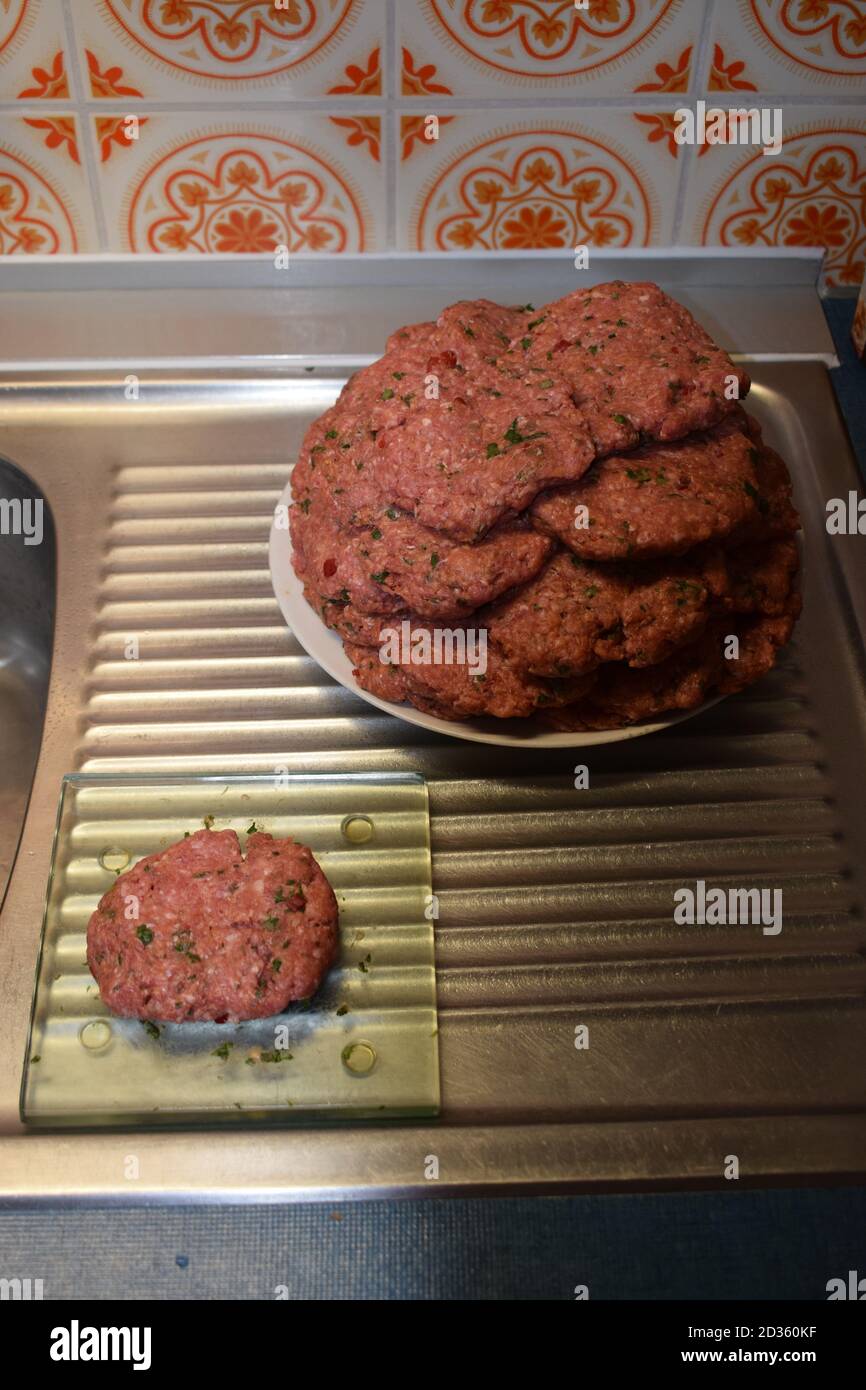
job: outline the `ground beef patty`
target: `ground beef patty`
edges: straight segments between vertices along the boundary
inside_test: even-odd
[[[490,637],[518,669],[549,677],[576,676],[615,661],[634,668],[656,667],[679,649],[695,642],[715,617],[724,612],[774,617],[789,611],[799,563],[799,551],[794,537],[724,549],[701,546],[680,559],[621,565],[584,562],[568,552],[559,552],[534,581],[476,617],[479,624],[485,623]]]
[[[737,400],[745,397],[751,385],[747,374],[720,349],[686,309],[652,283],[615,282],[573,292],[542,310],[526,351],[528,362],[564,376],[591,434],[599,456],[650,440],[668,441],[718,422],[737,408]]]
[[[750,533],[779,534],[796,530],[799,521],[792,505],[790,479],[783,461],[761,444],[756,426],[743,415],[669,445],[653,444],[599,461],[578,484],[545,492],[535,499],[531,512],[533,522],[582,557],[601,561],[679,555],[704,542],[746,538]]]
[[[260,832],[249,835],[243,857],[236,832],[201,830],[165,850],[142,859],[104,894],[87,928],[87,959],[105,1005],[115,1015],[158,1021],[236,1021],[279,1014],[291,1002],[313,995],[336,956],[338,911],[334,893],[308,847]]]
[[[643,566],[590,564],[565,551],[558,552],[538,577],[478,617],[498,646],[519,669],[550,678],[581,675],[607,662],[624,661],[635,667],[654,665],[701,634],[711,615],[713,602],[719,600],[729,586],[723,555],[715,550],[701,553],[699,558]]]
[[[405,660],[390,662],[383,660],[379,648],[347,642],[344,650],[354,665],[354,677],[363,688],[389,701],[408,701],[427,712],[448,719],[491,717],[501,719],[524,718],[548,706],[573,702],[590,687],[591,677],[562,680],[546,680],[534,677],[518,667],[494,643],[488,643],[485,672],[476,675],[467,664],[414,664],[409,652]],[[416,637],[433,631],[424,624],[412,621],[411,630]],[[382,627],[396,627],[392,620],[387,620]]]
[[[340,527],[327,501],[317,492],[293,506],[290,519],[296,570],[324,599],[352,604],[361,612],[384,612],[404,605],[426,618],[447,620],[465,615],[536,575],[551,552],[553,542],[523,520],[499,525],[474,545],[458,544],[393,507],[386,508],[370,527]]]
[[[785,611],[775,616],[716,617],[699,639],[656,666],[636,670],[618,662],[601,669],[588,696],[569,707],[547,711],[545,717],[557,730],[597,730],[625,726],[671,713],[695,709],[711,697],[738,693],[762,677],[775,665],[779,650],[789,641],[801,605],[798,592],[790,592]],[[726,645],[731,635],[739,638],[739,657],[735,660],[726,657]]]

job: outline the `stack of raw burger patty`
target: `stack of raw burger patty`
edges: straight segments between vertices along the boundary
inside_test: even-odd
[[[350,379],[334,406],[309,429],[292,480],[291,528],[294,564],[310,603],[340,635],[364,689],[449,719],[537,715],[563,729],[614,728],[741,689],[770,670],[798,615],[796,515],[787,470],[739,403],[750,383],[685,310],[653,284],[613,283],[572,293],[542,309],[503,307],[485,300],[453,304],[437,319],[392,334],[384,357]],[[385,664],[380,658],[381,630],[398,629],[405,618],[416,632],[463,628],[487,631],[487,670],[480,676],[464,664]]]

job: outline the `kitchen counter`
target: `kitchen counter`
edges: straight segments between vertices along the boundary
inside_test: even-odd
[[[240,1279],[239,1269],[243,1259],[243,1239],[255,1241],[261,1240],[262,1221],[273,1221],[279,1214],[279,1227],[284,1241],[295,1238],[301,1241],[322,1229],[335,1229],[334,1245],[337,1250],[351,1244],[348,1240],[340,1242],[339,1235],[345,1228],[356,1233],[352,1247],[358,1259],[359,1244],[367,1253],[362,1257],[370,1261],[375,1258],[370,1252],[377,1229],[388,1242],[417,1239],[419,1231],[426,1231],[426,1239],[433,1240],[435,1231],[442,1230],[451,1253],[446,1256],[432,1255],[430,1279],[436,1276],[452,1280],[460,1278],[458,1261],[462,1254],[465,1259],[465,1241],[461,1241],[457,1233],[477,1231],[480,1242],[489,1250],[497,1245],[497,1221],[501,1230],[507,1231],[509,1240],[522,1239],[532,1246],[531,1230],[535,1230],[537,1239],[543,1231],[552,1213],[559,1213],[555,1220],[566,1221],[565,1229],[571,1231],[574,1220],[591,1221],[594,1210],[601,1224],[616,1227],[618,1221],[641,1220],[650,1228],[662,1210],[667,1210],[671,1218],[675,1213],[684,1221],[699,1220],[700,1203],[710,1203],[703,1208],[706,1219],[714,1219],[712,1203],[716,1204],[716,1212],[726,1211],[728,1219],[741,1220],[751,1213],[754,1220],[756,1211],[764,1210],[770,1217],[782,1218],[786,1200],[792,1195],[775,1193],[763,1198],[756,1194],[734,1198],[728,1194],[702,1197],[624,1197],[590,1205],[587,1198],[560,1199],[537,1206],[525,1201],[498,1203],[484,1212],[476,1203],[456,1202],[435,1205],[432,1209],[441,1215],[421,1215],[415,1207],[388,1208],[386,1212],[374,1205],[365,1208],[363,1217],[354,1216],[355,1209],[347,1205],[337,1208],[330,1202],[323,1208],[312,1209],[306,1215],[301,1210],[272,1212],[270,1217],[248,1210],[233,1217],[228,1209],[211,1217],[198,1217],[166,1212],[158,1218],[165,1223],[165,1240],[160,1253],[154,1253],[154,1261],[162,1272],[161,1293],[154,1287],[149,1296],[181,1296],[184,1290],[182,1281],[184,1274],[193,1264],[188,1251],[179,1250],[166,1270],[166,1249],[181,1243],[179,1232],[195,1228],[203,1233],[195,1238],[202,1241],[201,1251],[208,1245],[205,1232],[207,1220],[216,1226],[226,1240],[226,1222],[233,1218],[243,1234],[239,1248],[236,1240],[233,1248],[234,1272],[223,1270],[221,1274],[212,1261],[208,1266],[213,1278]],[[820,1220],[833,1222],[833,1212],[838,1213],[844,1204],[845,1193],[826,1193],[802,1198],[806,1205],[803,1210],[822,1213]],[[69,1223],[70,1240],[75,1222],[79,1235],[85,1228],[94,1230],[90,1213],[67,1213],[63,1219]],[[345,1294],[334,1293],[330,1296],[376,1296],[375,1289],[384,1287],[374,1282],[370,1287],[375,1291],[366,1295],[359,1284],[344,1284]],[[135,1236],[137,1218],[130,1214],[117,1214],[116,1220],[127,1223],[131,1239]],[[296,1246],[296,1258],[291,1262],[294,1267],[308,1270],[310,1279],[316,1277],[315,1272],[303,1258]],[[621,1279],[617,1287],[621,1291],[607,1296],[641,1296],[629,1290],[626,1281]],[[234,1296],[254,1296],[248,1271],[242,1290]],[[810,1296],[806,1293],[786,1293],[775,1287],[767,1292],[777,1296]],[[841,311],[835,307],[843,301],[833,301],[831,309],[832,323],[841,317]],[[566,1264],[570,1246],[566,1239],[558,1247]],[[802,1280],[792,1275],[787,1285],[792,1289],[804,1287]],[[736,1202],[743,1203],[738,1217],[731,1218],[732,1206]],[[422,1277],[415,1290],[427,1288],[429,1297],[430,1282]],[[841,1243],[838,1249],[838,1261],[843,1268],[848,1255],[842,1253]],[[527,1282],[534,1287],[530,1263],[526,1260]],[[40,1226],[30,1224],[31,1239],[37,1239]],[[20,1230],[20,1218],[15,1218],[9,1230]],[[858,364],[852,364],[845,372],[862,371]],[[598,1251],[593,1258],[599,1268],[601,1257]],[[852,1209],[848,1208],[847,1219],[853,1222]],[[335,1221],[332,1212],[336,1212],[344,1219]],[[482,1288],[490,1287],[482,1278],[479,1282]],[[152,1223],[155,1213],[148,1213],[148,1222]],[[769,1229],[765,1234],[765,1240],[773,1238]],[[331,1226],[320,1227],[320,1222],[332,1222]],[[94,1271],[94,1280],[105,1274]],[[764,1208],[752,1205],[764,1200]],[[126,1280],[122,1278],[118,1282],[126,1288]],[[664,1285],[666,1292],[670,1292],[669,1281]],[[586,1276],[581,1273],[577,1277],[586,1282]],[[186,1292],[194,1286],[191,1278]],[[269,1296],[266,1286],[261,1296]],[[736,1292],[741,1295],[743,1291],[740,1284]],[[827,1251],[827,1258],[832,1253],[836,1259],[836,1252]],[[55,1277],[60,1280],[64,1277],[58,1272]],[[645,1274],[648,1267],[644,1264],[641,1268]],[[406,1211],[406,1216],[401,1218],[400,1211]],[[107,1218],[99,1217],[99,1225]],[[264,1273],[265,1260],[260,1261]],[[224,1296],[233,1296],[227,1289]],[[31,1216],[29,1220],[32,1224],[36,1219]],[[200,1292],[189,1296],[202,1296]],[[506,1291],[499,1296],[509,1296]],[[622,1213],[622,1219],[614,1213]],[[276,1282],[288,1282],[286,1278]]]

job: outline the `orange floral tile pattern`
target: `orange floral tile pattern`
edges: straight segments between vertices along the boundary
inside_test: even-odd
[[[721,46],[717,42],[714,46],[712,63],[707,85],[710,92],[731,92],[743,90],[754,91],[759,90],[745,75],[746,62],[733,60],[728,62]]]
[[[577,10],[572,0],[545,3],[541,0],[467,0],[457,5],[445,0],[427,0],[428,6],[452,43],[472,58],[498,70],[526,77],[560,78],[585,73],[616,61],[645,41],[662,22],[676,0],[589,0],[587,9]]]
[[[432,148],[435,142],[428,138],[428,129],[427,118],[419,113],[414,115],[404,115],[400,117],[401,155],[404,161],[411,157],[416,148]],[[454,118],[445,116],[437,117],[439,128],[443,127],[451,123]]]
[[[118,65],[102,68],[97,56],[85,48],[89,84],[92,97],[98,99],[114,99],[127,96],[142,97],[141,90],[125,81],[122,67]],[[110,115],[95,117],[95,129],[101,162],[106,162],[117,149],[129,149],[131,141],[128,131],[128,120],[126,116]],[[138,129],[147,123],[147,117],[137,117]]]
[[[171,68],[200,77],[232,80],[267,77],[285,71],[310,58],[336,34],[352,8],[353,0],[337,0],[329,5],[325,0],[289,0],[279,8],[270,0],[185,0],[98,0],[123,37]]]
[[[680,93],[688,91],[691,79],[691,70],[692,46],[688,45],[682,52],[674,67],[666,62],[659,63],[655,69],[656,80],[639,85],[635,88],[635,92],[673,92]]]
[[[381,145],[381,117],[362,114],[357,116],[339,117],[330,117],[332,124],[349,132],[346,138],[349,147],[360,147],[366,149],[375,162],[379,162]]]
[[[752,22],[757,31],[766,42],[794,64],[815,72],[844,77],[866,76],[866,6],[858,0],[770,0],[749,0]]]
[[[64,24],[57,23],[59,0],[0,0],[0,91],[22,108],[9,122],[9,152],[54,186],[82,250],[92,249],[100,227],[106,248],[206,252],[272,248],[335,250],[379,246],[533,250],[578,244],[637,245],[681,237],[763,245],[814,244],[826,247],[832,281],[853,284],[862,260],[866,204],[843,154],[841,184],[821,183],[797,130],[834,134],[863,166],[861,101],[866,79],[866,0],[600,0],[475,0],[63,0]],[[714,105],[783,104],[786,145],[779,159],[751,164],[753,150],[702,145],[685,158],[675,140],[674,108],[702,97]],[[70,232],[49,200],[31,182],[26,212],[11,183],[3,235],[6,247],[68,248]],[[761,202],[789,162],[806,188],[784,173],[789,189],[777,202]],[[180,184],[204,188],[208,196],[185,200]],[[390,221],[388,187],[396,189],[396,223]],[[229,170],[246,167],[248,182],[229,179]],[[386,54],[397,57],[396,72],[386,71]],[[32,222],[45,214],[52,234]],[[265,103],[274,117],[261,123]]]
[[[73,253],[79,249],[78,239],[70,211],[58,193],[32,164],[6,150],[0,149],[0,255]]]
[[[10,46],[19,34],[26,15],[28,0],[4,0],[0,7],[0,55]]]
[[[50,150],[62,150],[76,164],[80,163],[76,117],[68,115],[53,115],[40,118],[24,118],[27,125],[34,129],[44,132],[44,145]]]
[[[523,129],[486,141],[449,163],[425,194],[417,221],[416,240],[418,249],[469,250],[536,250],[579,245],[610,246],[646,245],[652,238],[652,218],[649,198],[638,176],[618,154],[597,141],[570,130]]]
[[[380,64],[380,49],[377,45],[371,52],[364,66],[349,63],[345,69],[345,80],[328,88],[328,94],[378,95],[382,94],[382,78]]]
[[[62,51],[57,51],[49,69],[37,66],[32,69],[32,85],[19,91],[18,98],[25,100],[40,100],[47,99],[61,101],[69,98],[70,93]],[[25,118],[25,123],[32,128],[44,132],[44,145],[51,150],[61,149],[75,163],[80,163],[76,119],[74,115],[59,114],[36,118]]]
[[[141,97],[144,93],[139,89],[123,81],[123,70],[121,66],[115,65],[102,69],[98,59],[90,50],[85,49],[91,95],[95,99],[111,99],[121,96]]]
[[[19,99],[40,99],[44,98],[59,99],[69,98],[70,94],[68,80],[65,70],[64,55],[62,51],[57,51],[49,70],[38,66],[32,69],[33,85],[23,89],[18,94]]]
[[[450,89],[437,79],[437,69],[433,63],[417,64],[410,50],[404,46],[402,52],[401,91],[403,96],[450,95]],[[426,115],[416,114],[400,116],[401,155],[404,161],[411,156],[416,146],[429,148],[432,143],[427,137]],[[439,127],[449,124],[453,118],[437,114]]]
[[[272,252],[285,245],[290,252],[364,250],[364,218],[359,196],[342,175],[313,152],[290,141],[262,133],[219,133],[176,145],[158,159],[133,187],[128,200],[127,231],[129,249],[156,252]]]
[[[128,117],[112,116],[95,116],[94,125],[101,163],[107,162],[117,150],[129,150],[132,146],[133,140],[128,132]],[[148,123],[146,118],[140,117],[136,119],[138,131]]]
[[[826,249],[825,276],[829,285],[859,285],[866,272],[866,128],[843,130],[817,130],[786,139],[782,155],[769,161],[759,153],[743,161],[717,192],[706,215],[702,231],[702,242],[734,246],[820,246]]]
[[[669,154],[675,159],[679,156],[680,148],[675,139],[675,133],[677,126],[673,112],[650,112],[646,113],[635,113],[635,121],[649,128],[649,132],[646,137],[647,141],[652,144],[663,142]],[[698,152],[702,154],[707,147],[705,146]]]
[[[418,96],[426,94],[451,94],[451,89],[438,80],[436,66],[431,63],[418,65],[409,49],[403,45],[402,50],[401,90],[402,96]]]
[[[382,79],[380,67],[380,50],[377,45],[370,54],[364,66],[349,63],[345,70],[346,81],[330,86],[327,93],[335,95],[380,95],[382,91]],[[330,117],[332,123],[338,127],[348,130],[347,142],[349,146],[366,148],[376,163],[380,158],[381,136],[381,120],[378,116],[354,115],[343,117]]]

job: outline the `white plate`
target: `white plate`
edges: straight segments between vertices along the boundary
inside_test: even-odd
[[[396,717],[433,732],[474,742],[519,747],[564,748],[600,745],[632,739],[666,729],[709,708],[717,699],[663,721],[646,722],[623,728],[589,732],[553,732],[533,718],[520,720],[478,719],[451,721],[426,714],[409,705],[385,701],[363,689],[353,676],[353,664],[345,654],[340,637],[325,625],[306,600],[301,583],[293,570],[291,540],[288,530],[277,528],[276,519],[271,528],[269,548],[270,572],[275,595],[283,616],[295,636],[310,656],[335,680],[367,702]],[[288,482],[278,503],[279,508],[291,506],[291,488]]]

